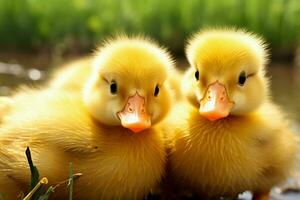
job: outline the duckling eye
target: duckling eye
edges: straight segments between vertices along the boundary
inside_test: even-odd
[[[110,85],[110,90],[111,94],[116,94],[117,90],[117,85],[115,81],[112,81]]]
[[[241,86],[243,86],[246,81],[247,77],[245,71],[242,71],[239,76],[238,80],[238,84]]]
[[[198,69],[195,73],[195,77],[198,82],[199,79],[199,73]]]
[[[154,94],[155,98],[159,93],[159,88],[157,84],[155,88]]]

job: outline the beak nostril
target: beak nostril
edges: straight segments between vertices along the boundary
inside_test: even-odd
[[[129,112],[133,112],[133,110],[130,106],[128,109]]]

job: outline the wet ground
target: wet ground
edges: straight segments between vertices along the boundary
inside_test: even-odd
[[[58,63],[62,63],[61,60],[54,60],[50,57],[29,56],[28,59],[26,56],[16,57],[16,59],[11,59],[11,55],[0,55],[0,96],[10,95],[15,88],[22,84],[28,84],[32,85],[41,83],[48,79],[49,72],[54,68],[50,66],[58,65]],[[272,81],[271,82],[272,94],[274,101],[282,107],[288,115],[292,122],[292,127],[300,136],[300,67],[294,67],[289,64],[283,64],[275,63],[270,66],[268,74]],[[299,191],[300,185],[300,172],[298,172],[294,175],[298,178],[291,178],[288,182],[287,188],[285,188],[287,192],[282,193],[282,189],[278,188],[274,189],[272,197],[273,199],[294,200],[300,200],[300,193],[293,192],[295,189]],[[250,194],[246,193],[239,198],[244,199],[250,199]]]

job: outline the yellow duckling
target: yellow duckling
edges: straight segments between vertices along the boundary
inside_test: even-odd
[[[168,125],[174,131],[169,138],[171,147],[170,162],[172,176],[179,185],[186,186],[206,199],[216,199],[221,196],[228,197],[235,197],[240,193],[250,189],[254,194],[253,199],[268,199],[270,189],[275,185],[280,183],[288,177],[294,163],[297,149],[296,137],[289,129],[284,116],[281,111],[271,100],[269,96],[269,86],[268,79],[265,75],[265,68],[267,61],[267,52],[263,40],[253,34],[239,30],[218,29],[200,32],[190,40],[186,50],[187,57],[191,67],[186,73],[183,80],[183,90],[190,103],[183,102],[175,107],[168,121]]]
[[[94,59],[92,55],[88,57],[84,57],[66,64],[58,68],[54,73],[48,84],[50,88],[56,89],[60,89],[76,91],[81,92],[85,85],[85,83],[91,75],[93,66],[93,61]],[[181,91],[181,81],[183,74],[180,70],[173,69],[172,74],[167,81],[167,83],[172,91],[174,101],[175,100],[180,100],[184,97]],[[11,106],[3,104],[8,108]],[[95,56],[97,57],[97,53]],[[1,105],[1,100],[0,103]]]
[[[74,61],[67,63],[57,69],[59,70],[55,70],[52,77],[50,78],[50,82],[48,83],[49,87],[56,89],[63,89],[68,90],[81,91],[85,85],[86,82],[91,75],[93,66],[93,62],[94,58],[93,56],[87,56],[89,57],[84,57]],[[96,51],[95,57],[97,57],[97,53]]]
[[[74,173],[79,172],[83,175],[74,181],[74,199],[141,199],[151,191],[160,181],[164,173],[166,158],[162,131],[157,123],[165,117],[171,107],[171,94],[166,82],[173,67],[173,62],[168,53],[157,45],[147,39],[122,37],[116,40],[108,42],[99,50],[94,59],[93,71],[85,84],[83,93],[52,89],[38,90],[29,89],[13,97],[14,107],[6,117],[0,129],[0,191],[6,199],[14,199],[20,191],[26,192],[30,178],[28,166],[24,153],[26,146],[31,148],[33,160],[41,175],[48,178],[50,185],[68,178],[68,163],[73,161]],[[54,199],[65,199],[65,187],[57,187],[54,194]]]

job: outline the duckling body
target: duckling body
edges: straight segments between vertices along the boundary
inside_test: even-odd
[[[180,186],[184,186],[193,191],[206,198],[217,198],[221,196],[225,196],[234,197],[247,190],[258,192],[268,191],[273,186],[280,183],[286,179],[294,163],[296,148],[295,136],[288,130],[281,117],[277,107],[270,105],[266,105],[261,109],[251,115],[243,117],[232,116],[222,120],[212,122],[199,115],[199,111],[190,105],[184,103],[177,106],[171,115],[170,121],[177,122],[171,125],[175,130],[173,135],[169,139],[171,142],[170,164],[173,177]],[[179,120],[174,116],[182,116],[183,118]]]
[[[73,162],[74,173],[83,173],[74,183],[74,199],[141,199],[145,196],[158,184],[164,173],[166,158],[162,133],[158,123],[166,116],[171,105],[171,96],[168,86],[164,83],[168,76],[168,72],[172,67],[172,62],[167,53],[156,45],[146,39],[125,37],[108,43],[100,49],[95,61],[92,72],[83,85],[83,91],[56,88],[28,89],[17,93],[12,99],[14,105],[3,121],[0,131],[0,172],[0,191],[6,199],[15,199],[19,190],[26,194],[30,178],[28,166],[24,152],[27,146],[31,148],[33,161],[40,172],[40,177],[47,177],[51,185],[67,179],[69,172],[69,162]],[[55,189],[53,199],[66,199],[67,192],[66,187],[62,186]]]
[[[172,176],[180,186],[185,186],[205,199],[217,199],[221,197],[234,197],[248,189],[254,193],[253,199],[268,199],[269,192],[272,187],[283,182],[288,176],[294,166],[298,149],[297,137],[288,129],[288,123],[283,113],[271,100],[269,96],[268,81],[265,75],[266,54],[262,40],[252,34],[237,30],[217,29],[215,30],[208,30],[195,35],[190,42],[187,50],[187,54],[191,67],[186,73],[183,80],[183,91],[188,99],[175,106],[166,124],[172,128],[169,132],[170,159],[169,159]]]
[[[156,128],[147,130],[140,134],[134,134],[130,131],[121,127],[113,127],[102,125],[90,118],[79,95],[56,91],[52,93],[47,91],[38,93],[34,91],[34,95],[22,95],[19,100],[23,102],[27,100],[27,104],[10,115],[1,130],[1,155],[0,163],[1,169],[5,173],[0,175],[1,190],[5,184],[10,191],[19,191],[8,196],[4,195],[6,199],[14,199],[20,191],[27,192],[28,183],[30,179],[28,165],[24,152],[27,146],[31,148],[33,160],[41,175],[47,177],[52,185],[68,178],[68,168],[69,162],[73,162],[75,172],[83,175],[74,181],[74,198],[79,199],[140,199],[152,189],[159,181],[164,172],[165,154],[161,132]],[[54,193],[55,200],[63,197],[68,193],[59,191],[66,186],[60,186]],[[12,183],[3,182],[9,176]],[[6,151],[12,147],[14,151]],[[16,188],[16,183],[22,186]],[[30,109],[34,105],[36,110]]]

